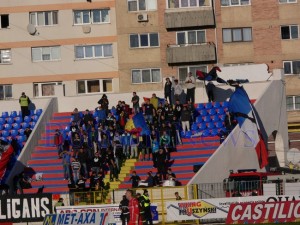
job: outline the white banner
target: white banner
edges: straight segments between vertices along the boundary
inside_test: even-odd
[[[116,224],[114,219],[111,213],[107,212],[82,212],[80,213],[75,213],[55,214],[47,215],[45,216],[43,225],[114,225]]]
[[[300,196],[251,196],[247,197],[238,197],[224,198],[204,199],[192,200],[180,201],[166,202],[167,212],[167,221],[182,220],[208,219],[226,219],[231,203],[253,203],[266,202],[289,201],[300,200]]]

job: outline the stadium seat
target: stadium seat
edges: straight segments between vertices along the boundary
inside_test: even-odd
[[[185,138],[185,134],[183,130],[182,132],[181,130],[180,135],[182,138]]]
[[[26,140],[26,136],[24,135],[21,135],[17,136],[17,139],[19,143],[25,142]]]
[[[25,122],[24,121],[21,125],[22,128],[25,129],[30,127],[29,123]]]
[[[35,115],[35,111],[34,110],[30,110],[30,116],[31,116]]]
[[[218,129],[212,129],[210,132],[210,136],[217,136],[219,132],[218,133]]]
[[[20,116],[16,117],[14,118],[16,119],[14,119],[16,123],[22,123],[23,122],[23,118]]]
[[[39,118],[39,116],[38,115],[34,115],[32,118],[33,122],[37,122]]]
[[[198,125],[195,123],[193,123],[191,127],[191,130],[194,131],[198,130]]]
[[[221,114],[219,118],[220,120],[221,121],[225,121],[225,119],[226,115],[224,113],[222,116]]]
[[[6,123],[6,120],[5,119],[1,117],[0,120],[0,124],[2,124],[2,125]]]
[[[8,112],[2,112],[2,116],[0,117],[4,118],[7,118],[9,116]]]
[[[30,128],[34,129],[33,128],[35,127],[36,123],[36,122],[30,122],[29,125],[30,123]]]
[[[216,125],[215,123],[216,128],[222,128],[223,126],[223,122],[222,121],[218,121],[217,123],[216,121]]]
[[[2,137],[4,136],[0,137],[0,140],[6,142],[8,142],[7,137]]]
[[[19,129],[19,135],[24,135],[24,131],[26,130],[22,129]]]
[[[222,107],[220,103],[221,102],[216,102],[213,104],[213,108],[217,109]]]
[[[211,116],[211,121],[216,122],[220,121],[219,120],[219,116],[218,115],[215,115]]]
[[[70,133],[70,126],[66,126],[64,130],[64,131],[68,133],[69,131]]]
[[[14,123],[14,119],[10,117],[8,117],[6,121],[7,124],[13,124]]]
[[[213,129],[215,126],[213,122],[209,122],[208,124],[207,122],[207,128],[209,129]]]
[[[205,108],[203,103],[199,103],[196,108],[198,110],[204,109]]]
[[[222,104],[223,109],[224,108],[228,108],[229,102],[228,101],[224,101]]]
[[[19,111],[18,116],[21,117],[22,117],[22,111]]]
[[[200,123],[199,127],[198,125],[199,129],[200,131],[201,129],[201,131],[205,129],[206,129],[206,123]]]
[[[199,111],[200,115],[202,116],[206,116],[207,115],[207,111],[204,109],[203,109]]]
[[[8,130],[3,130],[2,133],[2,137],[3,137],[7,138],[10,134]]]
[[[39,116],[42,114],[43,110],[41,109],[37,109],[35,113],[38,117]]]
[[[6,129],[7,131],[12,129],[12,124],[5,124],[4,127],[5,131]]]
[[[217,114],[216,110],[213,108],[212,108],[208,110],[208,114],[210,115],[214,115]]]
[[[4,124],[0,124],[0,131],[4,129]]]
[[[210,131],[208,129],[204,129],[206,130],[203,130],[202,136],[207,137],[210,135]]]
[[[31,117],[27,116],[24,117],[24,122],[28,123],[31,122]]]
[[[219,108],[217,111],[218,114],[220,115],[225,114],[225,112],[224,108]]]
[[[206,121],[206,123],[211,121],[211,120],[210,116],[205,116],[202,118],[205,123]]]
[[[185,135],[186,138],[191,138],[192,134],[192,131],[187,131]]]
[[[11,130],[11,135],[12,137],[16,137],[18,134],[18,130]]]
[[[14,118],[17,117],[17,112],[15,111],[11,111],[10,116],[10,117]]]
[[[15,130],[17,130],[18,131],[21,127],[20,123],[13,123],[12,125],[12,129]]]
[[[197,118],[196,116],[196,123],[200,123],[204,120],[202,120],[202,116],[198,116]]]
[[[211,109],[213,106],[211,102],[209,102],[205,104],[205,108],[207,109]]]

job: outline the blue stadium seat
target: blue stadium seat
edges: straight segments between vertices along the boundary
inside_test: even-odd
[[[0,137],[0,141],[1,140],[5,142],[8,142],[7,137],[2,137],[4,136]]]
[[[17,117],[14,118],[14,119],[16,123],[22,123],[23,122],[23,118],[19,116]]]
[[[225,114],[225,112],[224,108],[219,108],[217,112],[219,115]]]
[[[219,119],[220,117],[220,121],[225,121],[225,119],[226,115],[224,113],[223,115],[220,115]]]
[[[17,139],[19,143],[25,142],[26,140],[26,136],[24,135],[21,135],[17,136]]]
[[[38,117],[39,116],[42,114],[43,110],[41,109],[37,109],[35,113]]]
[[[213,122],[209,122],[208,124],[207,122],[207,128],[210,129],[216,128],[215,127],[215,126]]]
[[[14,119],[10,117],[8,117],[6,121],[8,124],[13,124],[14,123]]]
[[[215,123],[216,128],[222,128],[223,126],[223,122],[222,121],[218,121],[217,123],[216,121],[216,125]]]
[[[191,138],[192,134],[192,131],[187,131],[185,135],[186,138]]]
[[[2,133],[2,137],[3,137],[7,138],[10,134],[8,130],[3,130]]]
[[[203,103],[199,103],[196,108],[198,110],[204,109],[205,108]]]
[[[8,112],[2,112],[2,116],[0,117],[4,118],[7,118],[9,116]]]
[[[0,124],[0,130],[3,130],[4,128],[4,124]]]
[[[11,118],[17,117],[17,112],[15,111],[11,111],[10,116],[11,117],[13,117]]]
[[[185,134],[183,130],[182,132],[181,130],[180,135],[182,138],[185,138]]]
[[[228,101],[224,101],[222,104],[223,109],[224,108],[228,108],[229,102]]]
[[[221,102],[215,102],[214,101],[213,108],[217,109],[222,107],[220,103]]]
[[[11,135],[12,137],[16,137],[18,134],[18,130],[11,130]]]
[[[18,116],[21,117],[22,117],[22,111],[19,111]]]
[[[202,116],[198,116],[197,118],[196,116],[196,123],[200,123],[204,120],[202,120]]]
[[[198,125],[195,123],[193,123],[191,127],[191,130],[194,131],[198,130]]]
[[[206,116],[207,115],[207,111],[204,109],[203,109],[199,111],[200,115],[202,116]]]
[[[219,132],[218,133],[218,129],[212,129],[210,132],[210,136],[217,136]]]
[[[33,128],[35,127],[36,123],[36,122],[30,122],[29,125],[30,123],[30,128],[34,129]]]
[[[5,131],[6,129],[7,131],[12,129],[12,124],[5,124],[4,127]]]
[[[210,115],[214,115],[217,114],[216,110],[213,108],[212,108],[208,110],[208,114]]]
[[[2,125],[6,123],[6,120],[5,119],[1,117],[0,120],[0,124],[2,124]]]
[[[24,135],[24,131],[26,130],[23,129],[19,129],[19,133],[20,135]]]
[[[21,125],[22,128],[25,129],[30,127],[29,123],[25,122],[24,121]]]
[[[211,121],[211,120],[210,116],[205,116],[202,118],[205,123],[206,121],[206,123]]]
[[[207,137],[210,135],[210,131],[208,129],[204,129],[206,130],[203,130],[202,136]]]
[[[211,109],[213,106],[211,102],[209,102],[205,104],[205,108],[207,109]]]
[[[205,129],[206,129],[206,123],[200,123],[199,127],[198,125],[199,129],[200,131],[201,129],[201,131]]]
[[[33,122],[37,122],[39,118],[39,116],[38,115],[34,115],[32,118]]]
[[[18,131],[21,127],[20,123],[13,123],[12,125],[12,129],[15,130],[17,130]]]
[[[68,133],[69,131],[70,133],[70,126],[66,126],[64,130],[64,131]]]
[[[219,121],[219,116],[218,115],[214,115],[212,116],[211,117],[211,121],[215,122]]]
[[[36,115],[35,114],[35,110],[30,110],[30,116]]]
[[[28,123],[31,122],[31,117],[29,116],[25,116],[24,118],[24,122]]]

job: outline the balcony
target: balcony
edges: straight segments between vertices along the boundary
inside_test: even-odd
[[[183,63],[204,62],[209,62],[216,61],[216,54],[215,45],[212,43],[203,43],[205,44],[185,45],[169,45],[167,48],[167,63],[170,64]]]
[[[208,8],[210,9],[187,11],[188,10],[182,11],[166,11],[165,14],[165,23],[166,29],[174,29],[192,27],[214,27],[215,25],[214,14],[212,8]]]

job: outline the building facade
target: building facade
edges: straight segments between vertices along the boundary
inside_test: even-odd
[[[299,36],[300,12],[300,2],[296,0],[175,0],[66,0],[45,1],[31,0],[23,2],[15,0],[1,0],[0,5],[0,72],[0,99],[17,98],[23,90],[31,97],[39,97],[55,95],[54,86],[63,84],[65,96],[71,96],[153,90],[162,90],[165,78],[173,76],[183,82],[188,72],[195,74],[196,70],[208,71],[213,65],[226,66],[243,64],[266,63],[270,69],[283,68],[286,75],[287,101],[289,121],[294,123],[300,119],[297,112],[300,108],[300,91],[298,87],[300,70],[300,41]]]

